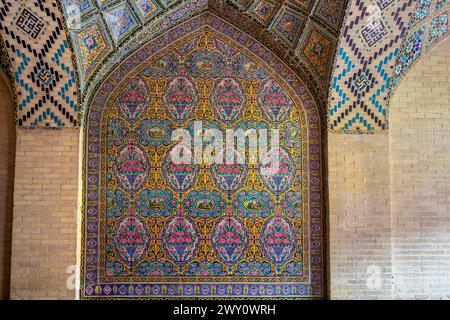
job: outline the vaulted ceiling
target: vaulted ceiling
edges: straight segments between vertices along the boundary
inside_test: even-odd
[[[88,95],[91,89],[102,80],[106,72],[112,68],[115,63],[147,41],[161,34],[166,30],[195,15],[207,10],[232,23],[255,38],[278,54],[298,73],[314,92],[316,99],[325,99],[337,40],[346,4],[346,0],[291,0],[287,1],[269,0],[257,0],[253,1],[237,0],[230,2],[222,0],[164,1],[147,0],[130,1],[101,1],[97,3],[90,1],[82,1],[85,5],[81,12],[70,8],[80,8],[79,4],[73,5],[73,1],[64,0],[64,8],[67,24],[77,57],[81,90]]]
[[[387,114],[390,93],[411,64],[424,52],[434,46],[448,34],[448,0],[185,0],[33,0],[1,0],[0,13],[0,49],[3,53],[1,66],[10,76],[15,87],[18,125],[26,127],[75,127],[80,125],[80,112],[104,77],[123,59],[145,43],[182,22],[205,11],[209,11],[234,25],[255,38],[275,53],[295,72],[309,88],[319,104],[331,130],[339,132],[371,132],[387,129]]]

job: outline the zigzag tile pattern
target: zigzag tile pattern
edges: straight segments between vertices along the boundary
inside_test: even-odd
[[[371,133],[388,129],[388,122],[389,100],[396,86],[413,63],[426,51],[432,48],[448,35],[448,13],[449,5],[448,1],[438,0],[353,0],[347,11],[348,15],[343,27],[331,82],[328,110],[328,126],[331,131],[343,133]]]
[[[9,68],[13,73],[16,84],[15,88],[17,105],[16,115],[17,125],[24,127],[73,127],[78,125],[78,108],[76,75],[72,62],[72,55],[56,2],[48,0],[28,1],[1,0],[0,13],[0,29],[4,42],[4,46],[9,58]]]
[[[328,112],[328,124],[331,131],[346,133],[367,133],[387,129],[388,99],[396,57],[402,40],[402,36],[408,28],[409,15],[412,9],[414,1],[386,0],[355,0],[349,5],[346,22],[343,27],[331,83]]]
[[[418,0],[415,8],[410,20],[408,30],[400,49],[396,61],[395,69],[391,85],[391,95],[412,64],[422,55],[430,50],[447,37],[449,33],[448,20],[450,5],[449,1],[445,0]]]

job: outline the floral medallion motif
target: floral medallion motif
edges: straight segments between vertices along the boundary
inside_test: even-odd
[[[129,203],[128,204],[128,199],[126,198],[125,193],[120,190],[116,190],[114,191],[110,191],[108,192],[106,201],[107,207],[107,217],[121,217],[123,214]]]
[[[197,245],[199,241],[198,236],[198,232],[194,224],[186,217],[178,215],[168,220],[163,232],[163,245],[165,250],[172,260],[178,263],[185,263],[191,260],[195,255]]]
[[[198,165],[191,164],[177,163],[173,162],[171,158],[171,152],[169,152],[166,157],[163,163],[162,170],[164,178],[167,183],[174,191],[181,192],[185,192],[193,187],[197,179],[199,171]]]
[[[135,78],[132,82],[128,84],[125,88],[119,95],[117,99],[118,109],[120,115],[125,119],[132,122],[138,120],[143,117],[150,103],[150,92],[148,87],[144,80],[140,78]]]
[[[231,66],[233,71],[238,78],[253,78],[264,79],[268,77],[268,74],[254,62],[244,55],[239,54],[233,62]]]
[[[149,240],[149,234],[144,222],[135,216],[126,216],[117,224],[113,234],[113,243],[116,251],[124,262],[133,263],[141,259],[145,255]]]
[[[231,122],[235,121],[241,117],[246,103],[246,98],[242,88],[240,84],[234,78],[226,77],[220,80],[216,85],[214,89],[212,97],[211,97],[214,110],[219,119],[225,122]]]
[[[206,51],[195,51],[190,55],[185,64],[186,70],[190,75],[195,76],[200,76],[216,78],[223,76],[224,72],[226,68],[226,62],[223,56],[218,53],[213,53]]]
[[[130,132],[130,131],[126,126],[124,121],[123,121],[119,118],[115,119],[109,119],[108,124],[108,146],[121,146],[124,144],[125,138]]]
[[[242,257],[247,247],[248,241],[248,233],[243,223],[237,218],[233,216],[225,216],[216,223],[212,236],[215,251],[219,259],[224,262],[229,264],[233,264]]]
[[[238,213],[242,218],[249,217],[255,218],[260,217],[265,218],[269,216],[272,208],[274,207],[274,202],[270,199],[270,194],[266,191],[249,190],[251,191],[240,191],[237,195],[235,205],[238,209]]]
[[[184,206],[189,209],[190,216],[195,218],[200,217],[202,218],[217,217],[221,215],[224,207],[226,206],[226,202],[222,198],[221,193],[216,191],[209,191],[206,190],[202,191],[194,191],[190,192],[187,199],[184,203]]]
[[[272,274],[272,268],[270,263],[265,262],[261,263],[256,261],[251,261],[253,262],[244,262],[240,263],[237,271],[237,275],[246,276],[268,276]]]
[[[186,77],[181,76],[173,78],[168,84],[167,87],[166,92],[163,99],[165,109],[168,114],[173,120],[181,122],[184,121],[192,116],[196,107],[198,100],[198,95],[194,84]]]
[[[274,263],[283,263],[291,259],[295,251],[296,239],[294,230],[286,218],[277,216],[269,219],[266,223],[261,233],[260,243],[264,253],[267,258]]]
[[[265,118],[270,121],[277,123],[285,121],[290,115],[290,113],[293,107],[293,103],[288,95],[275,80],[270,79],[262,85],[258,98],[258,103],[260,107]]]
[[[174,75],[180,66],[179,62],[176,59],[172,52],[164,57],[160,58],[151,64],[142,72],[142,76],[149,77],[170,77]]]
[[[285,146],[289,148],[296,148],[301,149],[302,143],[302,138],[300,124],[293,122],[289,121],[284,124],[284,129],[282,133],[283,141]]]
[[[268,155],[260,166],[260,174],[264,184],[267,188],[275,194],[280,194],[284,192],[292,185],[295,174],[295,165],[288,152],[280,147],[279,152],[279,159],[274,159],[272,154]]]
[[[136,145],[127,145],[120,149],[115,159],[114,170],[118,184],[127,191],[133,192],[141,188],[146,182],[150,169],[149,159],[148,158],[145,151]]]
[[[240,188],[244,184],[247,177],[248,167],[244,164],[228,164],[224,163],[222,164],[215,164],[211,165],[211,171],[213,179],[220,190],[227,192],[231,192],[235,191]]]

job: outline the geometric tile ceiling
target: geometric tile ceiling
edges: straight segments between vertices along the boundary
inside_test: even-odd
[[[2,0],[0,10],[0,29],[14,74],[18,107],[17,118],[19,126],[32,127],[59,127],[80,125],[79,112],[90,91],[114,65],[126,56],[143,39],[147,40],[189,18],[207,10],[234,24],[259,40],[276,53],[304,80],[321,105],[325,105],[328,86],[334,55],[347,0],[192,0],[188,1],[166,0],[38,0],[31,1],[21,0],[10,1]]]
[[[14,81],[17,124],[24,127],[76,127],[80,125],[80,112],[104,77],[125,57],[151,39],[191,17],[207,10],[233,24],[258,40],[275,53],[305,82],[322,108],[323,117],[328,116],[328,126],[331,131],[345,133],[369,133],[388,129],[389,97],[410,66],[423,54],[448,36],[448,22],[449,0],[188,0],[184,1],[170,0],[0,0],[0,41],[1,65]]]
[[[226,15],[227,10],[247,17],[255,25],[258,32],[265,30],[276,41],[278,46],[282,46],[284,53],[289,52],[291,57],[296,57],[304,63],[325,92],[327,87],[340,26],[344,12],[346,0],[290,0],[286,1],[272,0],[232,0],[232,4],[224,1],[187,1],[125,0],[121,1],[95,0],[64,0],[62,1],[68,27],[77,57],[80,83],[83,92],[101,65],[117,53],[117,49],[129,42],[141,32],[146,29],[152,28],[152,24],[156,23],[159,33],[189,17],[205,10],[213,10],[214,5],[220,4],[220,8],[215,12],[222,16]],[[171,19],[171,25],[160,22],[177,10],[183,13],[176,19]]]

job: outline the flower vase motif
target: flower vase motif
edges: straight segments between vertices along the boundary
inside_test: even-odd
[[[135,216],[126,216],[122,221],[117,224],[113,234],[113,243],[115,248],[121,259],[128,263],[133,263],[141,259],[146,253],[149,242],[149,234],[144,222]]]
[[[139,190],[146,182],[149,174],[150,168],[149,160],[144,150],[135,145],[127,145],[120,149],[115,160],[114,170],[118,184],[127,191],[132,192]]]
[[[292,186],[293,180],[295,176],[295,165],[288,152],[281,147],[279,150],[279,159],[273,159],[272,155],[268,155],[268,157],[262,161],[264,162],[260,166],[260,174],[263,182],[266,187],[275,194],[280,194],[284,192]]]
[[[285,121],[290,115],[291,111],[293,107],[293,103],[288,95],[275,80],[271,79],[263,84],[260,91],[258,98],[258,103],[260,107],[265,118],[270,121],[275,123],[279,123]]]
[[[242,187],[247,177],[248,166],[244,164],[228,164],[225,163],[221,164],[215,164],[211,166],[212,177],[216,184],[218,188],[225,192],[232,192],[237,190]]]
[[[225,216],[217,222],[212,235],[215,252],[220,260],[228,264],[233,264],[241,258],[245,252],[248,244],[248,233],[242,221],[233,216]]]
[[[191,80],[184,76],[176,77],[169,82],[167,86],[166,92],[163,98],[164,104],[165,109],[169,116],[175,121],[182,122],[189,118],[193,115],[198,102],[198,95],[195,86]]]
[[[117,99],[118,109],[120,115],[125,119],[133,123],[143,117],[151,101],[150,95],[150,91],[147,85],[144,80],[138,77],[131,81],[119,95]]]
[[[163,163],[162,170],[166,183],[175,191],[180,192],[184,192],[190,189],[195,185],[199,172],[199,166],[193,164],[177,163],[173,162],[171,158],[171,151],[169,151]]]
[[[225,122],[233,122],[241,117],[246,103],[245,95],[241,86],[234,78],[226,77],[220,80],[216,85],[214,89],[212,97],[211,97],[214,110],[219,119]]]
[[[261,246],[266,257],[273,263],[283,263],[292,258],[295,250],[296,240],[295,233],[287,218],[275,216],[269,219],[266,223],[262,231],[260,241]]]
[[[198,232],[193,222],[192,222],[186,217],[178,215],[171,218],[166,225],[163,232],[163,245],[166,252],[174,262],[180,263],[182,264],[187,262],[194,258],[197,247],[199,241],[198,236]]]

